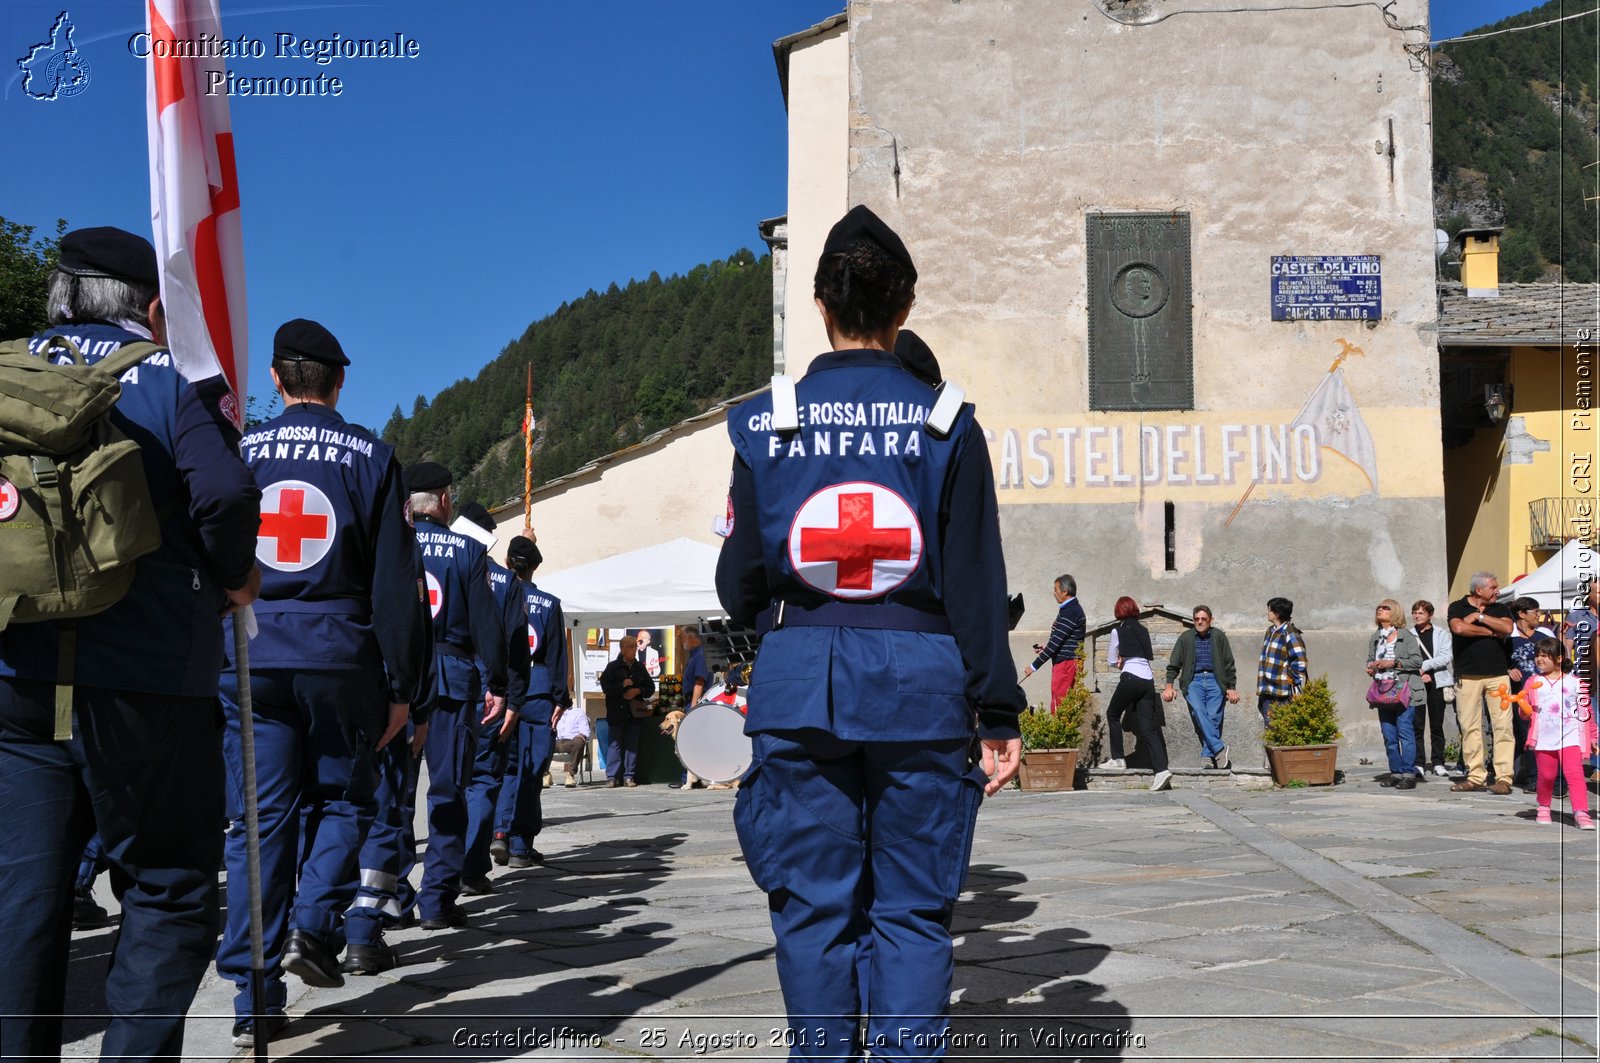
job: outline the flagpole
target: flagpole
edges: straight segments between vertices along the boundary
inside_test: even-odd
[[[532,367],[530,362],[527,368],[527,382],[524,427],[525,447],[524,513],[524,528],[531,528],[532,447],[533,416],[532,407]]]
[[[1341,351],[1327,370],[1327,375],[1331,375],[1338,370],[1346,359],[1353,355],[1364,355],[1364,350],[1360,347],[1351,344],[1343,338],[1338,338],[1337,342],[1341,345]],[[1231,525],[1259,483],[1259,479],[1253,479],[1248,486],[1224,523],[1225,529]],[[1303,415],[1318,391],[1314,389],[1290,423],[1291,425]]]

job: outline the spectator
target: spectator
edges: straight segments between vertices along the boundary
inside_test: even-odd
[[[1139,745],[1147,754],[1154,777],[1150,789],[1158,792],[1170,787],[1171,776],[1162,729],[1164,721],[1161,708],[1155,694],[1151,661],[1153,653],[1149,632],[1138,618],[1138,604],[1133,598],[1124,595],[1115,604],[1114,616],[1120,623],[1112,630],[1108,646],[1108,659],[1122,672],[1105,714],[1111,757],[1102,767],[1125,768],[1122,721],[1131,709],[1137,722]]]
[[[1236,687],[1236,665],[1226,633],[1213,625],[1213,615],[1209,606],[1197,604],[1192,613],[1194,627],[1183,631],[1176,640],[1166,670],[1166,684],[1161,696],[1169,704],[1175,697],[1174,680],[1182,690],[1201,742],[1202,752],[1210,761],[1212,767],[1225,770],[1231,767],[1227,748],[1222,739],[1224,704],[1237,704],[1239,697]]]
[[[1515,627],[1508,608],[1496,603],[1499,587],[1494,573],[1478,572],[1471,577],[1469,594],[1451,605],[1447,614],[1454,645],[1457,679],[1457,713],[1467,777],[1452,787],[1455,792],[1489,791],[1501,795],[1510,794],[1513,754],[1509,707],[1492,696],[1499,685],[1509,685],[1509,660],[1504,642]],[[1496,776],[1493,786],[1488,786],[1483,732],[1486,707],[1491,716],[1494,735],[1492,760]]]
[[[1274,597],[1267,602],[1269,626],[1265,634],[1258,664],[1258,709],[1265,723],[1269,721],[1272,709],[1289,701],[1303,689],[1308,679],[1308,663],[1305,643],[1300,630],[1292,623],[1293,601],[1282,597]]]
[[[558,710],[555,729],[555,753],[564,756],[565,786],[569,788],[576,787],[576,775],[578,768],[586,754],[591,737],[591,728],[587,714],[579,705]]]
[[[607,776],[611,787],[637,786],[635,775],[641,725],[629,705],[650,697],[655,693],[655,684],[637,656],[638,639],[625,635],[619,642],[619,656],[611,661],[601,674],[599,681],[606,698],[606,718],[609,734],[606,757]]]
[[[1537,601],[1530,597],[1519,597],[1508,604],[1515,624],[1507,644],[1510,667],[1511,693],[1520,693],[1529,681],[1539,674],[1535,666],[1536,645],[1544,638],[1555,637],[1555,631],[1540,624],[1540,609]],[[1528,792],[1533,792],[1536,775],[1535,757],[1528,739],[1530,721],[1521,712],[1512,712],[1511,719],[1514,750],[1511,784]]]
[[[1536,751],[1538,771],[1536,823],[1551,823],[1550,807],[1557,770],[1565,776],[1576,825],[1582,830],[1594,830],[1588,811],[1588,796],[1581,765],[1584,755],[1597,749],[1597,730],[1588,690],[1575,674],[1562,675],[1562,644],[1554,638],[1544,638],[1537,643],[1535,660],[1539,676],[1529,699],[1534,709],[1530,744]]]
[[[1376,628],[1370,640],[1365,670],[1376,686],[1391,684],[1405,688],[1405,699],[1398,704],[1371,702],[1378,715],[1386,749],[1389,771],[1379,779],[1381,784],[1399,789],[1414,789],[1422,773],[1416,767],[1415,732],[1415,712],[1427,703],[1420,677],[1424,657],[1416,637],[1402,624],[1403,610],[1395,599],[1384,599],[1375,608]]]
[[[680,643],[688,654],[683,670],[681,684],[683,696],[683,707],[686,711],[691,709],[703,699],[709,686],[709,675],[706,668],[704,651],[698,629],[692,625],[684,625],[679,630]],[[677,782],[669,785],[673,788],[700,788],[704,783],[685,767]]]
[[[1048,660],[1053,661],[1051,680],[1051,713],[1055,712],[1061,700],[1073,686],[1077,674],[1079,649],[1086,630],[1085,612],[1076,597],[1077,587],[1074,576],[1064,573],[1053,582],[1053,594],[1058,604],[1058,611],[1046,645],[1033,645],[1039,656],[1023,672],[1022,679],[1027,679]]]
[[[1442,777],[1448,775],[1444,760],[1445,739],[1443,723],[1445,703],[1454,701],[1454,677],[1451,669],[1452,657],[1452,640],[1448,629],[1438,627],[1432,623],[1435,610],[1431,602],[1419,600],[1412,605],[1413,626],[1410,633],[1417,638],[1423,653],[1421,677],[1426,696],[1425,708],[1415,713],[1416,768],[1425,768],[1424,729],[1426,725],[1432,754],[1428,762],[1434,775]]]

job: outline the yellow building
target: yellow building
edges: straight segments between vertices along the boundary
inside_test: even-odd
[[[1446,545],[1452,598],[1466,594],[1472,573],[1490,570],[1505,584],[1539,567],[1570,538],[1595,546],[1600,499],[1596,489],[1596,327],[1600,320],[1600,284],[1496,284],[1496,230],[1476,230],[1464,234],[1464,283],[1440,286],[1439,334],[1446,507]]]

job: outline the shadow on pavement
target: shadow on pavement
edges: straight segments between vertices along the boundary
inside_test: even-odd
[[[953,1006],[951,1056],[1067,1061],[1120,1059],[1135,1041],[1127,1008],[1108,996],[1106,987],[1085,977],[1111,954],[1107,945],[1089,943],[1087,931],[1070,927],[1037,931],[1025,929],[1039,906],[1019,892],[1028,880],[1024,875],[992,865],[974,865],[965,884],[973,897],[959,905],[953,930],[957,936],[955,986],[959,1002]]]

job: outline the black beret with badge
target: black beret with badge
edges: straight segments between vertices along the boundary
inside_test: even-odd
[[[451,486],[453,479],[448,469],[439,463],[424,461],[412,465],[405,469],[404,476],[407,490],[411,492],[435,492]]]
[[[298,317],[285,323],[275,333],[273,347],[273,359],[288,361],[313,361],[336,366],[347,366],[351,364],[338,341],[331,332],[319,323]]]
[[[456,511],[458,517],[465,519],[482,529],[491,533],[496,532],[497,526],[486,507],[475,501],[470,501],[458,507]]]
[[[133,233],[114,227],[105,226],[80,229],[68,233],[61,238],[57,268],[66,273],[81,277],[104,277],[156,287],[160,284],[156,252],[149,241]]]
[[[846,252],[855,241],[864,239],[877,245],[908,270],[914,282],[917,277],[917,272],[907,248],[897,234],[872,211],[864,205],[856,205],[829,231],[822,250],[822,256]]]

